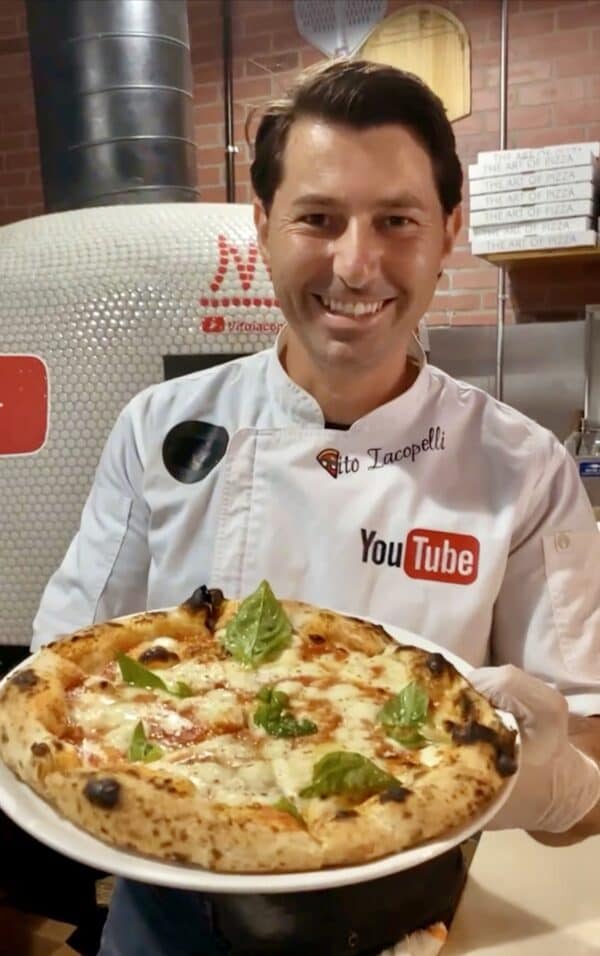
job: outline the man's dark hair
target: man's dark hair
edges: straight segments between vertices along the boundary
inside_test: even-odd
[[[293,123],[300,118],[311,117],[361,130],[385,124],[397,124],[408,128],[424,147],[430,156],[439,197],[445,213],[449,214],[460,202],[463,174],[457,154],[454,133],[442,102],[421,79],[410,73],[388,66],[361,60],[342,59],[321,64],[302,73],[285,96],[268,104],[264,110],[255,136],[251,178],[254,191],[268,212],[283,176],[283,157],[289,131]]]

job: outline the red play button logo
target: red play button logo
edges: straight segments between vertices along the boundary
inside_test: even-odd
[[[0,456],[5,455],[31,454],[39,450],[45,442],[48,426],[48,378],[47,367],[42,359],[33,355],[0,355]]]

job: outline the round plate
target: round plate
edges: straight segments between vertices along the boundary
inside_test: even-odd
[[[163,862],[133,852],[120,850],[104,843],[65,819],[18,778],[0,760],[0,808],[19,826],[44,844],[73,859],[106,872],[144,882],[181,889],[219,893],[272,893],[316,890],[369,881],[417,866],[445,852],[479,831],[495,816],[514,788],[518,772],[508,778],[491,803],[469,821],[438,838],[427,841],[414,848],[391,854],[369,863],[312,871],[275,874],[240,874],[218,873],[195,866]],[[446,649],[407,631],[384,624],[386,630],[395,640],[442,653],[467,679],[472,666]],[[517,749],[519,744],[518,727],[513,716],[500,711],[504,724],[517,731]],[[30,659],[18,665],[18,669],[29,665]]]

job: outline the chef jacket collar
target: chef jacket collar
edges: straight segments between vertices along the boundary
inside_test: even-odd
[[[323,413],[315,398],[291,379],[283,367],[281,356],[287,338],[287,330],[284,325],[278,336],[275,345],[271,352],[268,370],[268,384],[274,406],[280,414],[282,424],[292,424],[307,428],[322,429],[326,426]],[[405,422],[418,412],[425,398],[429,379],[426,354],[415,334],[408,350],[410,360],[419,367],[419,372],[414,382],[405,392],[354,422],[348,431],[354,432],[365,431],[373,427],[383,426],[388,422]]]

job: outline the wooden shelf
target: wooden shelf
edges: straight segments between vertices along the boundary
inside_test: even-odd
[[[548,259],[558,260],[589,259],[596,259],[600,263],[600,247],[584,247],[562,248],[543,250],[534,250],[493,253],[475,256],[492,264],[501,265],[508,265],[515,264],[525,261],[544,261]]]

